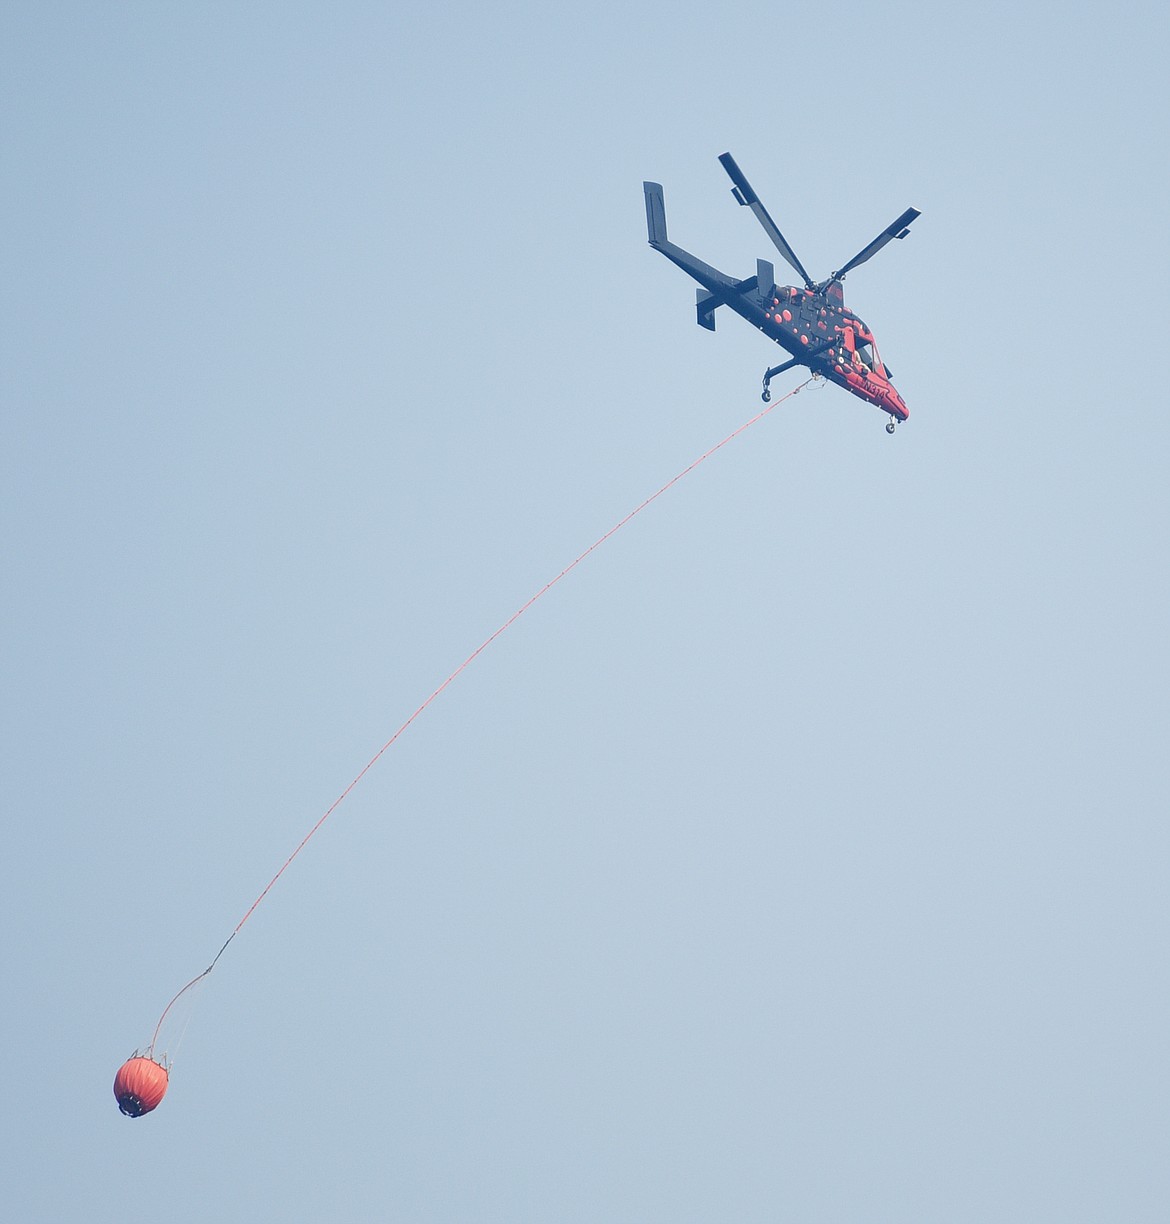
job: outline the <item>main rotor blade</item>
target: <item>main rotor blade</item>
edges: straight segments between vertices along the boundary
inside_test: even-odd
[[[920,210],[909,208],[894,222],[841,268],[832,275],[831,280],[841,280],[849,271],[868,260],[894,238],[903,238],[907,235],[908,227],[920,214]]]
[[[752,210],[770,239],[784,258],[803,279],[806,286],[813,289],[813,282],[792,249],[779,230],[731,155],[728,151],[720,156],[719,160],[734,184],[733,193],[739,204],[748,206]]]

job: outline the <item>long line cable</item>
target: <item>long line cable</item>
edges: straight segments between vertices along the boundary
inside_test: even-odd
[[[428,707],[498,638],[547,593],[587,558],[639,514],[700,465],[813,381],[809,378],[775,401],[768,404],[760,411],[702,454],[643,501],[595,541],[533,595],[473,651],[409,716],[394,732],[324,812],[252,903],[206,969],[185,985],[168,1003],[158,1021],[147,1054],[152,1056],[159,1033],[168,1014],[181,997],[210,974],[229,945],[283,874],[326,821],[391,747]]]

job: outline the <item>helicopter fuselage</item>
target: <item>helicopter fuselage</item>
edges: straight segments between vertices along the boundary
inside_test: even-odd
[[[882,409],[898,421],[907,420],[909,412],[880,357],[872,332],[856,314],[844,306],[840,283],[832,282],[826,289],[815,291],[789,286],[773,288],[770,301],[763,295],[757,309],[756,326],[814,372],[822,375],[864,400]]]

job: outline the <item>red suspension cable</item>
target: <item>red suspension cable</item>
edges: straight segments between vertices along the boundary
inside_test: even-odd
[[[472,652],[410,715],[380,748],[319,818],[246,911],[209,966],[184,986],[167,1005],[158,1021],[148,1051],[151,1055],[164,1021],[175,1004],[190,989],[209,975],[227,947],[283,874],[321,827],[381,758],[426,709],[497,639],[549,591],[622,528],[692,471],[811,382],[810,378],[764,408],[706,451],[637,506],[587,548],[532,596]]]

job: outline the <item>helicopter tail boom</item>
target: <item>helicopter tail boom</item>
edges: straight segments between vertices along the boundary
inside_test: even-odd
[[[668,240],[663,190],[658,183],[644,182],[644,190],[649,244],[690,275],[707,291],[698,306],[700,324],[713,330],[713,321],[710,316],[716,307],[727,302],[732,296],[746,288],[754,288],[756,281],[741,282],[698,259],[689,252]]]

